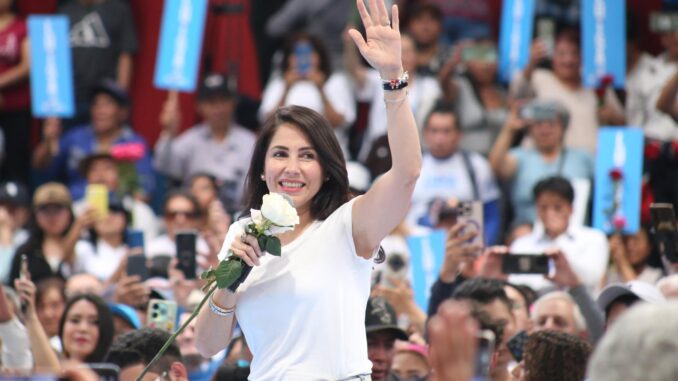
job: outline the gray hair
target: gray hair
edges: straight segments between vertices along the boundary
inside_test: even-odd
[[[535,301],[533,305],[533,312],[531,315],[532,320],[536,323],[538,318],[538,312],[543,303],[552,300],[563,300],[572,306],[575,326],[580,333],[587,330],[586,322],[580,309],[573,297],[565,291],[553,291],[545,294]]]
[[[592,357],[589,366],[589,377],[591,381],[673,381],[678,380],[678,320],[678,303],[674,301],[665,303],[639,303],[623,314],[608,330],[606,334],[602,339]]]

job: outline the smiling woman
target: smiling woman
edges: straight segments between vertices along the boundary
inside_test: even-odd
[[[114,330],[112,315],[108,307],[99,297],[89,294],[84,294],[73,297],[68,301],[61,319],[59,329],[59,336],[62,342],[64,358],[82,363],[93,363],[102,362],[111,344]]]
[[[232,223],[226,236],[220,257],[232,254],[253,267],[235,293],[222,288],[215,291],[210,301],[210,308],[199,312],[195,328],[197,348],[204,357],[210,357],[227,346],[236,317],[253,355],[250,378],[255,380],[310,379],[368,379],[372,367],[368,359],[364,317],[369,294],[372,259],[382,239],[396,227],[405,216],[421,166],[421,152],[416,124],[409,104],[406,90],[408,75],[403,71],[397,6],[393,6],[390,19],[382,0],[371,0],[369,12],[362,0],[357,0],[357,6],[366,29],[366,40],[356,29],[349,32],[365,59],[378,70],[383,81],[388,123],[388,136],[392,151],[392,167],[362,196],[350,200],[346,163],[330,122],[320,114],[305,107],[293,106],[277,108],[263,125],[256,143],[246,183],[248,199],[245,212],[261,209],[263,196],[271,192],[284,194],[293,201],[300,222],[293,230],[277,235],[282,246],[279,258],[264,253],[255,239],[244,234],[241,222]]]

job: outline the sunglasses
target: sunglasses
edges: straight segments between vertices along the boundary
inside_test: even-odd
[[[188,219],[197,219],[200,215],[198,212],[194,211],[183,211],[176,210],[172,211],[168,211],[164,214],[169,218],[174,219],[181,215],[182,216]]]

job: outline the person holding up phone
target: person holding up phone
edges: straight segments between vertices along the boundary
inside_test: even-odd
[[[274,112],[276,108],[289,105],[298,105],[308,107],[320,113],[327,118],[333,128],[345,154],[348,155],[348,136],[347,129],[355,120],[356,114],[355,103],[347,77],[339,72],[333,72],[326,48],[322,42],[314,36],[302,32],[289,38],[284,45],[280,70],[281,75],[271,77],[262,94],[262,102],[258,112],[260,121],[263,121]]]

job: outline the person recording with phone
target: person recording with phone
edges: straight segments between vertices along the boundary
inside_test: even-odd
[[[320,113],[330,122],[345,154],[348,155],[348,127],[355,121],[356,115],[355,102],[348,79],[342,72],[332,71],[331,62],[322,41],[311,35],[299,32],[288,39],[283,48],[279,75],[272,76],[263,91],[261,105],[258,112],[260,121],[267,119],[278,107],[290,105],[298,105],[308,107]]]

